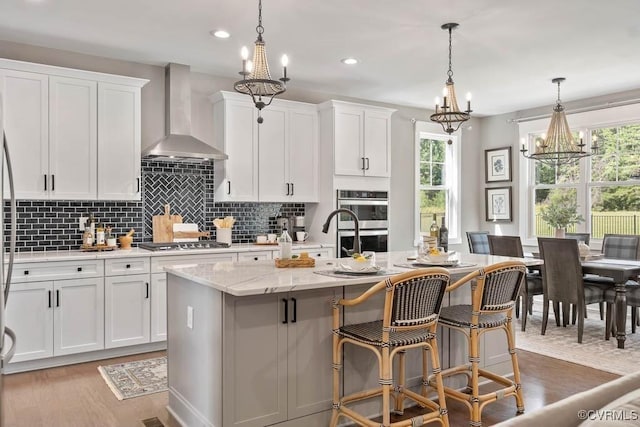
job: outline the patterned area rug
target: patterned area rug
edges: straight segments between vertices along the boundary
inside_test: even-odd
[[[103,378],[118,400],[122,400],[154,393],[165,391],[167,390],[167,356],[156,358],[103,366],[99,366],[98,369]]]
[[[604,321],[600,320],[598,311],[591,308],[598,305],[591,305],[588,310],[588,317],[585,321],[582,345],[577,342],[577,324],[561,327],[556,326],[552,308],[549,309],[549,317],[545,336],[541,335],[542,315],[542,302],[535,300],[533,316],[528,315],[526,332],[521,332],[521,324],[518,318],[514,323],[516,330],[516,347],[520,349],[614,373],[622,375],[640,370],[638,359],[640,355],[640,327],[635,334],[631,334],[631,322],[629,316],[627,320],[627,336],[624,349],[617,349],[617,340],[613,336],[608,342],[604,338]]]

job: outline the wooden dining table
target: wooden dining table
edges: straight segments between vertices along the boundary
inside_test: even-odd
[[[583,273],[607,277],[613,280],[612,286],[615,287],[616,294],[615,299],[616,323],[617,328],[616,337],[619,348],[624,349],[626,337],[627,306],[626,301],[626,282],[630,279],[634,277],[640,276],[640,261],[602,258],[603,259],[583,261],[582,266]]]

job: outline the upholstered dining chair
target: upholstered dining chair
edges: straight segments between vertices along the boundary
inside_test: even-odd
[[[565,238],[576,239],[574,240],[582,241],[587,245],[589,245],[590,241],[590,233],[565,233]]]
[[[483,254],[489,254],[489,246],[487,237],[490,232],[484,231],[478,231],[474,232],[466,232],[469,248],[470,253]]]
[[[439,315],[445,291],[450,279],[448,271],[441,268],[427,268],[399,274],[379,282],[354,299],[341,299],[333,303],[333,407],[330,427],[336,427],[340,416],[346,417],[360,425],[380,427],[421,425],[432,422],[439,422],[445,427],[449,426],[437,341],[437,330]],[[371,351],[376,354],[379,364],[379,387],[341,396],[340,374],[344,344],[352,344]],[[383,318],[372,322],[340,326],[341,311],[343,307],[347,310],[364,302],[379,292],[385,292]],[[422,349],[423,367],[422,389],[420,394],[405,388],[405,351],[414,348]],[[370,420],[346,405],[352,402],[382,396],[382,423]],[[432,410],[407,421],[390,422],[390,408],[393,393],[394,412],[402,414],[406,398]],[[436,391],[438,403],[428,398],[429,387],[432,383]],[[398,355],[398,377],[394,387],[393,362]],[[427,351],[431,357],[432,377],[428,375]]]
[[[520,317],[520,306],[522,311],[521,330],[525,332],[526,328],[527,318],[528,314],[532,314],[533,308],[533,296],[543,294],[542,277],[538,272],[529,272],[527,276],[526,282],[522,289],[520,297],[521,301],[520,305],[516,305],[516,317]],[[495,255],[507,256],[523,258],[524,256],[520,236],[506,236],[488,235],[490,254]]]
[[[526,276],[526,268],[523,262],[510,261],[499,263],[482,268],[465,276],[449,287],[447,291],[452,291],[464,285],[470,285],[472,303],[468,305],[454,305],[442,308],[439,324],[452,330],[462,332],[468,340],[468,363],[442,370],[442,378],[463,375],[467,375],[467,388],[463,390],[446,386],[444,388],[446,396],[466,404],[470,412],[470,426],[482,426],[481,417],[483,408],[488,404],[504,397],[515,396],[517,413],[524,413],[524,406],[518,362],[515,345],[515,334],[512,327],[512,316],[515,303]],[[506,377],[481,368],[480,338],[484,333],[493,330],[501,330],[505,333],[512,362],[513,378]],[[502,387],[480,395],[480,378],[486,379]],[[437,385],[438,378],[434,377]]]
[[[569,307],[573,305],[577,313],[578,331],[578,343],[582,343],[586,305],[606,301],[603,289],[597,286],[586,284],[583,279],[582,268],[580,261],[577,241],[572,239],[543,238],[539,236],[538,241],[540,254],[544,262],[542,270],[544,293],[544,302],[541,334],[545,336],[548,318],[549,302],[553,302],[556,315],[556,325],[561,326],[557,313],[559,313],[559,305],[562,304],[563,320],[563,326],[567,326],[568,320]]]

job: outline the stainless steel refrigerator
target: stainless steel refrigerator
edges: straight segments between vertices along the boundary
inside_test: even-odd
[[[2,284],[0,294],[0,427],[4,425],[5,412],[4,379],[4,368],[15,352],[16,337],[13,331],[5,324],[6,318],[5,311],[7,302],[9,298],[10,282],[15,252],[16,230],[16,205],[11,164],[7,139],[3,130],[3,148],[0,152],[0,195],[4,189],[4,179],[8,179],[8,184],[10,195],[10,209],[11,213],[9,222],[5,222],[4,204],[4,194],[0,201],[0,216],[3,225],[0,229],[0,255],[3,259],[0,263],[0,280]],[[5,251],[5,235],[8,231],[10,235],[9,252]],[[3,123],[2,99],[0,93],[0,131]],[[5,267],[5,255],[8,255],[8,262]]]

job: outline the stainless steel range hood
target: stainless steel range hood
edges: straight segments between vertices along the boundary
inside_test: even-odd
[[[191,103],[190,66],[171,63],[165,67],[165,114],[166,136],[162,139],[143,151],[142,156],[148,158],[153,158],[157,160],[185,160],[189,161],[222,160],[229,158],[226,154],[196,138],[191,135]]]

